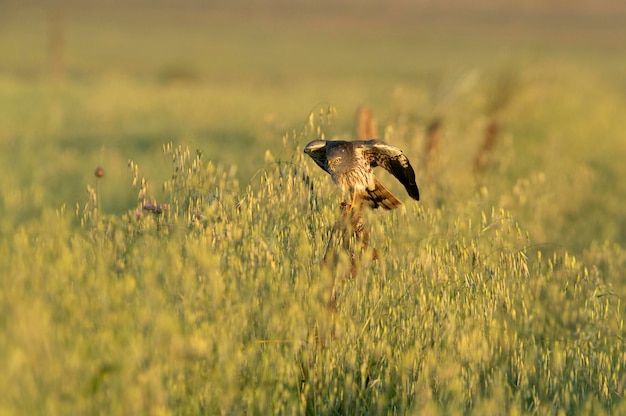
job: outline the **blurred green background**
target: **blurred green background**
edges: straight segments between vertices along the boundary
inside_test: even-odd
[[[561,244],[575,250],[587,247],[592,240],[626,242],[626,213],[622,203],[625,197],[626,114],[626,5],[613,1],[523,1],[353,1],[69,1],[26,2],[0,1],[0,93],[1,233],[39,216],[44,207],[74,206],[87,200],[86,185],[95,183],[94,169],[101,165],[107,173],[99,191],[104,213],[119,213],[134,207],[137,199],[127,161],[133,159],[151,181],[158,198],[158,185],[171,174],[161,148],[167,141],[200,149],[211,161],[237,167],[237,176],[243,188],[264,165],[265,150],[284,157],[283,135],[302,131],[310,112],[330,104],[338,110],[326,137],[351,138],[355,108],[363,104],[371,108],[377,120],[379,136],[404,148],[416,167],[426,205],[444,204],[467,195],[462,190],[474,187],[470,169],[489,119],[497,119],[502,128],[489,171],[479,184],[495,204],[504,206],[534,233],[535,241]],[[423,167],[425,129],[435,117],[444,120],[440,171],[428,176]],[[314,137],[300,136],[300,147]]]

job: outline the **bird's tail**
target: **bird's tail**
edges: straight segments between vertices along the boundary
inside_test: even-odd
[[[381,207],[384,209],[389,210],[397,208],[403,203],[396,197],[375,178],[374,181],[375,186],[373,190],[366,190],[360,195],[361,199],[367,203],[371,208],[375,209]]]

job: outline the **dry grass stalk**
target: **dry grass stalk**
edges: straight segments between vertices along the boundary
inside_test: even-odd
[[[441,142],[443,134],[443,121],[438,117],[432,120],[428,125],[426,131],[425,153],[426,157],[426,167],[429,171],[435,168],[438,162]]]
[[[498,122],[493,119],[487,126],[483,143],[474,160],[474,174],[480,174],[484,172],[488,166],[494,148],[497,143],[497,139],[500,131],[500,126]]]
[[[344,279],[352,279],[356,277],[361,262],[362,256],[369,246],[369,232],[366,228],[363,220],[362,205],[354,209],[350,203],[342,202],[340,206],[342,216],[333,227],[323,260],[322,264],[327,267],[335,268],[339,260],[339,250],[343,250],[347,253],[350,260],[350,268]],[[333,277],[330,287],[330,292],[328,300],[327,307],[329,314],[328,321],[330,326],[329,334],[332,339],[336,338],[335,329],[335,316],[337,312],[337,299],[335,289],[334,291],[335,282]],[[316,327],[315,338],[322,347],[325,345],[325,338],[320,332],[319,328]],[[372,249],[372,254],[371,261],[378,260],[378,253],[376,249]]]
[[[378,137],[377,124],[372,111],[366,106],[362,105],[357,108],[355,115],[355,136],[357,140],[366,140],[373,139]]]
[[[335,264],[338,258],[338,247],[344,250],[348,253],[350,260],[350,271],[347,278],[355,278],[359,264],[358,258],[369,246],[369,232],[365,226],[361,209],[353,209],[349,203],[342,202],[340,207],[343,216],[334,225],[324,257],[323,262],[324,265],[331,265]],[[372,260],[376,260],[379,256],[375,248],[373,251]]]
[[[64,39],[64,0],[55,0],[50,2],[48,13],[48,61],[49,71],[52,77],[57,78],[61,78],[63,75],[65,70],[64,57],[64,48],[65,44]]]

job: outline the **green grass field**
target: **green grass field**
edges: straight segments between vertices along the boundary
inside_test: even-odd
[[[477,7],[452,8],[369,1],[367,8],[351,3],[273,3],[158,6],[83,5],[67,0],[63,22],[62,70],[54,77],[49,70],[47,10],[10,1],[0,6],[0,162],[4,170],[0,178],[0,414],[564,414],[621,414],[625,412],[626,191],[626,70],[624,8],[607,3],[592,9],[576,1],[572,9]],[[339,190],[301,149],[312,138],[352,138],[355,109],[364,103],[374,111],[380,138],[403,149],[415,167],[422,200],[414,203],[388,174],[380,177],[405,204],[393,212],[365,212],[370,245],[364,251],[339,245],[332,230],[341,219]],[[474,173],[474,159],[492,121],[501,127],[483,173]],[[442,120],[442,137],[436,161],[428,158],[426,129],[434,119]],[[103,178],[93,175],[97,166],[105,169]],[[335,253],[332,261],[323,263],[325,253]]]

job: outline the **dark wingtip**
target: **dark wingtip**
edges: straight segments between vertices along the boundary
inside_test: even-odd
[[[396,169],[405,177],[401,181],[404,185],[406,190],[410,197],[417,201],[419,201],[420,196],[418,187],[416,183],[415,174],[413,169],[407,158],[407,165],[403,166],[401,163]]]
[[[407,187],[407,190],[410,197],[417,201],[421,200],[420,199],[419,189],[418,188],[416,184],[412,184],[412,186],[411,187]]]

